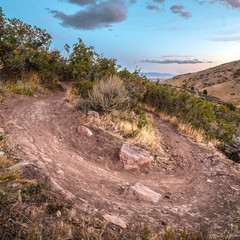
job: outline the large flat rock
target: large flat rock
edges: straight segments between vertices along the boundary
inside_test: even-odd
[[[160,199],[161,195],[159,193],[155,192],[141,183],[142,182],[137,182],[135,185],[127,187],[124,188],[124,194],[127,198],[132,199],[139,199],[137,200],[147,201],[153,203],[157,203]]]
[[[131,145],[124,143],[121,148],[120,153],[120,161],[122,161],[125,169],[127,170],[136,169],[137,169],[144,165],[148,165],[152,163],[154,161],[153,157],[149,154],[149,152],[144,149],[141,148],[133,145]]]
[[[127,227],[127,224],[120,218],[116,216],[112,215],[105,214],[103,217],[106,221],[110,222],[118,226],[119,226],[124,229]]]

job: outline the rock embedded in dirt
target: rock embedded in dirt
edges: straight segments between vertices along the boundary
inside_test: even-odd
[[[0,157],[2,157],[5,153],[2,151],[0,151]]]
[[[100,117],[98,112],[94,111],[88,111],[87,116],[87,120],[90,122],[94,122],[92,123],[99,124],[100,122]]]
[[[123,162],[124,168],[127,170],[135,169],[139,169],[141,166],[151,164],[154,160],[152,156],[146,150],[136,146],[131,145],[124,143],[121,148],[120,153],[120,161]]]
[[[106,214],[102,217],[107,221],[110,222],[124,229],[127,227],[127,224],[120,218],[116,216]]]
[[[147,201],[152,203],[156,203],[160,200],[161,194],[158,193],[152,190],[144,185],[140,182],[137,182],[135,185],[127,187],[124,187],[123,193],[127,198],[132,199],[136,199],[144,201]]]
[[[2,128],[0,128],[0,134],[4,134],[4,129]]]
[[[15,170],[20,173],[23,178],[30,179],[30,180],[35,179],[39,181],[47,186],[50,186],[51,184],[51,179],[42,168],[40,168],[37,166],[28,162],[22,161],[24,162],[20,162],[7,169],[10,170]]]
[[[88,128],[84,126],[79,126],[77,129],[78,134],[81,134],[86,136],[89,137],[93,135],[92,131]]]

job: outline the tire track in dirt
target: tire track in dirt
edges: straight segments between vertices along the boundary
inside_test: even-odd
[[[88,138],[77,134],[76,129],[81,124],[87,124],[78,114],[66,106],[61,92],[50,96],[40,96],[36,98],[16,97],[0,105],[0,126],[6,126],[8,143],[18,157],[35,164],[42,168],[50,175],[55,188],[73,201],[79,212],[98,217],[104,214],[113,214],[120,217],[127,222],[129,226],[146,221],[161,226],[166,224],[198,230],[202,228],[206,229],[222,229],[230,224],[239,224],[239,218],[237,214],[237,208],[240,204],[239,190],[240,183],[239,174],[234,171],[231,163],[217,155],[200,147],[181,134],[169,124],[155,118],[156,124],[164,139],[164,148],[168,150],[169,160],[174,166],[173,170],[164,171],[164,164],[159,167],[152,167],[148,173],[124,171],[118,157],[122,141],[95,127],[89,126],[95,136]],[[139,181],[162,195],[161,199],[157,204],[127,199],[121,194],[121,187],[130,184],[134,184]]]

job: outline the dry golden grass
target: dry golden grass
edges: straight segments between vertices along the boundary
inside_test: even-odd
[[[100,125],[102,128],[109,131],[116,136],[123,139],[131,144],[137,145],[146,149],[153,154],[157,155],[162,154],[161,142],[161,138],[160,134],[153,124],[153,116],[150,114],[146,114],[149,124],[139,129],[137,120],[138,116],[135,113],[127,111],[124,112],[115,110],[112,113],[106,114],[102,117]]]
[[[81,97],[75,94],[73,89],[72,87],[68,87],[66,91],[64,96],[64,100],[69,103],[73,106],[76,107]]]
[[[189,124],[183,123],[179,121],[176,117],[171,117],[167,115],[164,113],[158,113],[158,116],[163,120],[170,123],[174,126],[181,132],[187,136],[191,139],[200,144],[200,143],[204,145],[203,146],[207,147],[208,140],[204,137],[204,131],[195,129]],[[213,139],[212,138],[211,143],[215,146],[219,145],[219,141],[217,139]]]
[[[163,84],[169,84],[178,87],[182,87],[185,81],[187,81],[189,90],[193,86],[195,91],[203,92],[203,90],[207,90],[208,95],[215,96],[223,101],[230,102],[239,106],[240,102],[240,82],[239,77],[235,77],[234,75],[240,68],[240,61],[236,61],[216,66],[216,67],[193,73],[179,75],[161,82]]]
[[[170,116],[163,112],[157,112],[156,109],[147,105],[141,105],[141,107],[147,111],[157,115],[158,116],[164,121],[171,123],[174,126],[181,132],[199,144],[201,144],[204,148],[208,148],[209,147],[208,140],[205,138],[203,130],[199,130],[195,129],[189,124],[183,123],[178,120],[175,116],[173,117]],[[213,138],[215,139],[211,139],[211,143],[215,146],[218,146],[220,143],[217,139]]]
[[[41,79],[38,73],[36,72],[31,72],[27,73],[23,73],[21,80],[22,82],[26,84],[26,83],[30,82],[35,85],[41,85]]]

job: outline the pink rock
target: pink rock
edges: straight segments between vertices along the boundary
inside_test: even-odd
[[[152,203],[157,203],[160,199],[161,195],[159,193],[155,192],[149,188],[143,185],[142,183],[138,182],[135,185],[124,188],[124,192],[123,192],[126,197],[130,199],[134,199],[151,202]]]
[[[152,163],[154,160],[152,156],[145,150],[139,147],[127,144],[124,143],[120,151],[120,161],[122,161],[125,169],[127,170],[136,169],[137,169],[144,165]]]
[[[102,217],[107,221],[110,222],[118,226],[119,226],[124,229],[127,227],[127,224],[120,218],[116,216],[106,214]]]
[[[84,126],[80,126],[77,128],[77,132],[80,134],[82,134],[89,137],[93,135],[92,131],[86,127]]]

